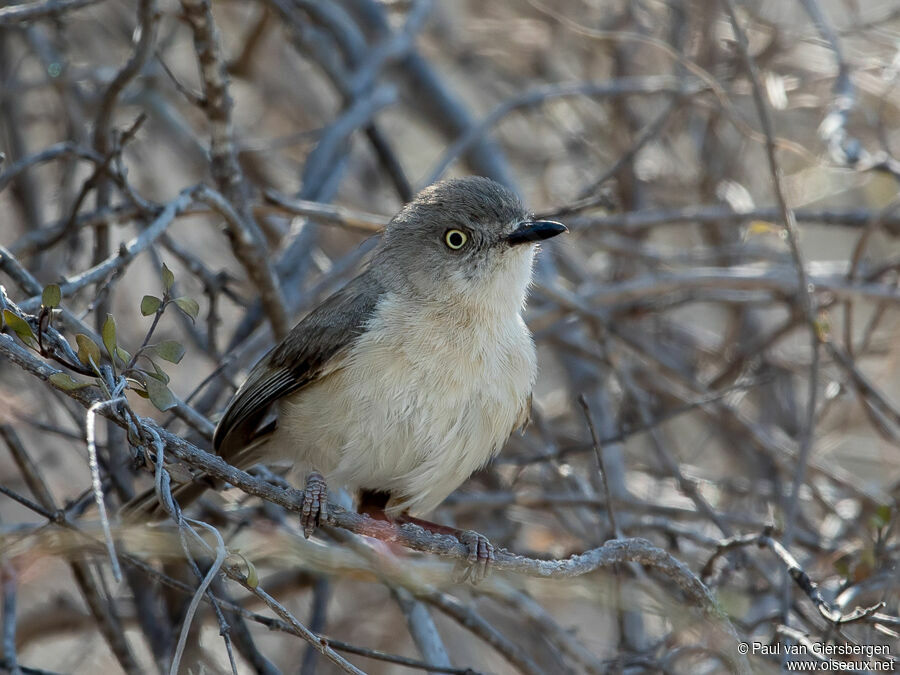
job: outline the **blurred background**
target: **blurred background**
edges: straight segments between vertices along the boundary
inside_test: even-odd
[[[0,575],[3,599],[3,666],[14,672],[148,672],[169,670],[186,616],[191,618],[180,672],[340,672],[341,668],[283,625],[266,625],[272,606],[235,582],[216,577],[211,592],[253,613],[227,616],[229,641],[209,603],[189,604],[210,560],[189,566],[174,522],[138,531],[119,529],[117,506],[153,482],[149,445],[110,422],[87,423],[83,395],[110,398],[110,391],[49,384],[10,345],[61,368],[32,338],[47,321],[45,286],[60,284],[53,325],[70,346],[68,374],[81,383],[98,379],[83,365],[112,314],[123,364],[148,341],[158,347],[131,381],[116,415],[148,416],[205,450],[213,423],[245,373],[287,327],[360,270],[380,228],[418,189],[441,177],[483,174],[514,188],[537,214],[566,222],[572,233],[542,247],[526,318],[538,345],[540,366],[532,425],[433,514],[434,520],[484,533],[498,546],[534,558],[566,558],[615,538],[644,537],[698,574],[728,619],[711,620],[655,564],[631,562],[572,578],[546,579],[499,571],[478,588],[451,582],[449,561],[332,530],[305,541],[294,516],[237,490],[209,496],[189,511],[221,532],[230,557],[299,622],[329,639],[342,656],[364,672],[536,672],[716,673],[741,670],[733,638],[782,647],[781,654],[749,654],[754,672],[779,672],[787,644],[882,645],[874,666],[894,670],[900,620],[898,510],[900,491],[899,245],[900,11],[892,1],[524,0],[429,2],[422,0],[217,0],[39,0],[0,4],[0,275],[5,334],[0,336]],[[95,429],[102,487],[124,579],[115,581],[91,487],[86,433]],[[143,296],[183,300],[158,309]],[[186,465],[172,463],[173,479],[186,477]]]

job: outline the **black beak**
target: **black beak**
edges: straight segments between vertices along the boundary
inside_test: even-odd
[[[544,240],[551,238],[569,231],[562,223],[551,221],[526,221],[519,224],[517,228],[507,236],[507,240],[510,245],[516,245]]]

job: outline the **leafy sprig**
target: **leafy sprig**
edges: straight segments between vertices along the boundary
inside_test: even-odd
[[[61,301],[60,287],[56,284],[49,284],[43,289],[41,311],[37,318],[22,316],[8,307],[2,310],[2,322],[28,347],[62,364],[75,373],[92,377],[87,381],[74,378],[69,373],[54,373],[49,379],[54,386],[68,391],[94,385],[109,393],[109,384],[100,365],[106,365],[114,380],[118,377],[125,377],[125,386],[151,402],[159,411],[165,411],[177,405],[177,399],[168,387],[170,379],[157,360],[178,365],[184,357],[185,349],[179,341],[168,339],[153,343],[152,339],[162,316],[172,305],[195,321],[199,313],[199,306],[195,299],[185,296],[172,297],[176,277],[164,263],[161,270],[163,285],[163,296],[144,295],[138,308],[144,317],[152,316],[153,320],[139,348],[132,354],[118,344],[118,332],[115,318],[108,313],[101,329],[102,348],[92,337],[83,333],[75,334],[75,349],[52,328],[52,321]]]
[[[153,316],[153,321],[140,347],[128,360],[123,375],[128,377],[133,389],[138,395],[148,398],[155,407],[161,411],[167,410],[177,405],[177,400],[168,387],[169,377],[157,362],[155,357],[174,364],[179,364],[185,353],[184,345],[174,340],[164,340],[157,343],[150,343],[161,318],[167,309],[173,305],[195,321],[199,313],[199,304],[193,299],[187,296],[171,297],[175,279],[174,275],[164,263],[161,270],[164,291],[161,298],[153,295],[144,295],[140,303],[140,311],[143,316]],[[148,364],[144,367],[138,367],[139,362]]]

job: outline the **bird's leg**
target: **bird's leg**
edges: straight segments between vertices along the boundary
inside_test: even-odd
[[[308,539],[314,531],[316,527],[328,521],[327,506],[327,487],[323,477],[318,471],[311,471],[307,476],[301,510],[301,524],[305,537]]]
[[[390,493],[376,490],[361,489],[357,496],[357,512],[376,520],[389,521],[385,509],[390,499]]]
[[[445,534],[453,536],[468,549],[468,555],[466,563],[458,576],[460,582],[471,579],[473,584],[477,584],[484,579],[495,561],[495,548],[484,535],[471,530],[462,530],[410,516],[407,512],[393,517],[394,522],[399,524],[408,523],[414,524],[436,534]]]

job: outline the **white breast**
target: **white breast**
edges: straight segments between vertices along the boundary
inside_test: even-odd
[[[429,512],[503,446],[513,428],[524,419],[536,372],[536,359],[533,341],[517,310],[489,316],[443,306],[424,306],[389,293],[380,301],[365,332],[343,358],[341,367],[323,380],[282,401],[275,441],[305,469],[322,471],[330,485],[390,491],[394,496],[389,511]]]

